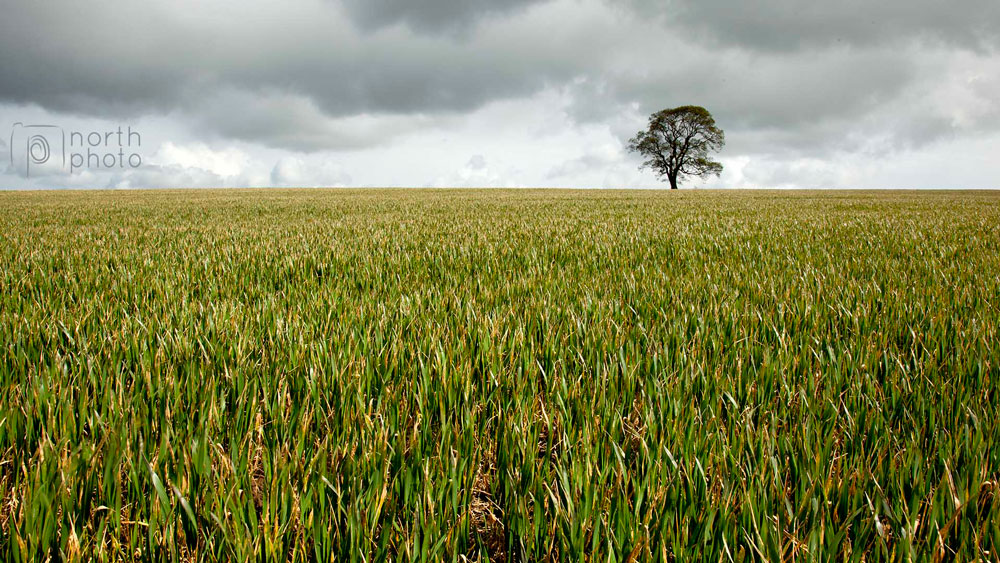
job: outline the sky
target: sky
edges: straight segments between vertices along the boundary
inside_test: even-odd
[[[1000,3],[995,0],[842,0],[835,2],[807,0],[150,0],[138,3],[115,0],[0,0],[0,188],[89,188],[315,186],[424,186],[635,188],[665,187],[625,146],[653,111],[683,105],[704,105],[726,133],[727,145],[717,157],[726,166],[720,177],[686,183],[692,188],[1000,188]]]

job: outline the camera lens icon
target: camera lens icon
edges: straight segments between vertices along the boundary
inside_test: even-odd
[[[27,159],[30,164],[40,165],[48,162],[51,152],[50,146],[46,138],[40,135],[33,135],[28,139],[27,154]]]
[[[15,170],[26,177],[48,173],[59,172],[65,169],[65,134],[62,128],[52,125],[26,125],[20,122],[14,124],[11,135],[10,150],[10,161]]]

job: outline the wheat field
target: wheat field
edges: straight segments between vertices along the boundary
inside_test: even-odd
[[[193,190],[183,191],[0,193],[0,558],[5,560],[340,561],[874,561],[999,560],[1000,395],[1000,194],[985,192],[768,192],[493,190]]]

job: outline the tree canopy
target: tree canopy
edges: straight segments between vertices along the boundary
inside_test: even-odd
[[[650,116],[647,129],[639,132],[629,141],[628,150],[639,153],[646,158],[641,168],[652,168],[660,178],[668,180],[672,189],[677,189],[679,182],[689,177],[705,177],[720,174],[723,168],[722,164],[710,159],[709,154],[721,150],[725,143],[724,132],[717,126],[713,117],[705,108],[698,106],[683,106],[656,112]]]

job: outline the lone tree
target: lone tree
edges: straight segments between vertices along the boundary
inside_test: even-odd
[[[640,168],[652,168],[661,179],[665,178],[669,181],[671,189],[678,189],[678,181],[691,176],[704,178],[712,174],[719,175],[723,168],[722,164],[709,158],[709,153],[719,151],[725,144],[724,132],[716,126],[715,120],[705,108],[697,106],[683,106],[656,112],[650,116],[647,130],[638,132],[629,142],[629,150],[639,153],[647,159]]]

